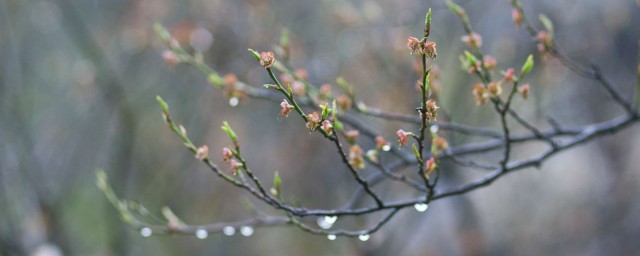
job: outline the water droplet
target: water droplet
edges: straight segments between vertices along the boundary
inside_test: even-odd
[[[208,231],[207,231],[203,229],[198,229],[195,234],[197,238],[202,239],[206,239],[208,236]]]
[[[358,236],[359,240],[364,241],[365,241],[369,240],[370,236],[369,234],[362,234]]]
[[[238,105],[239,101],[240,100],[236,97],[233,97],[229,99],[229,105],[232,107],[236,107]]]
[[[227,226],[223,228],[223,233],[228,236],[230,236],[234,235],[236,231],[234,227],[232,226]]]
[[[433,133],[437,133],[439,130],[439,126],[437,125],[432,125],[430,128],[430,132]]]
[[[382,148],[383,151],[389,151],[391,148],[391,146],[389,145],[384,145]]]
[[[317,220],[317,225],[323,229],[328,229],[332,227],[333,225],[337,220],[337,216],[326,216],[322,217],[319,217]]]
[[[140,230],[140,234],[144,237],[148,237],[152,235],[152,229],[148,227],[145,227]]]
[[[331,224],[334,224],[337,220],[337,216],[325,216],[324,218],[325,222],[327,222]]]
[[[337,238],[336,235],[332,234],[328,234],[330,235],[327,235],[327,239],[331,241],[335,240]]]
[[[250,226],[243,226],[240,228],[240,232],[243,236],[248,237],[252,235],[254,231],[254,229]]]
[[[428,205],[423,203],[418,203],[414,205],[414,208],[419,212],[423,212],[427,210],[428,209]]]

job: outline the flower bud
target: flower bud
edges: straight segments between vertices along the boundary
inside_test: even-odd
[[[518,91],[523,98],[526,99],[527,99],[530,92],[530,85],[531,84],[527,83],[520,86],[519,85]]]
[[[326,84],[322,84],[320,88],[320,92],[321,96],[325,97],[329,97],[331,94],[331,86],[332,85],[324,83]]]
[[[325,133],[330,134],[331,134],[333,130],[333,126],[329,120],[324,120],[322,123],[321,128]]]
[[[408,141],[408,136],[411,134],[401,129],[397,131],[396,134],[398,138],[398,142],[400,146],[406,145]]]
[[[208,158],[208,154],[209,150],[207,145],[202,145],[204,146],[199,147],[196,149],[195,158],[199,160],[203,160]]]
[[[230,164],[230,170],[231,172],[234,176],[237,175],[238,170],[243,166],[242,163],[241,163],[235,159],[231,159]]]
[[[234,156],[233,151],[231,151],[228,147],[224,147],[222,150],[223,162],[229,162],[233,157]]]
[[[322,120],[320,116],[317,112],[314,112],[310,114],[307,114],[307,120],[306,127],[311,131],[315,130]]]
[[[285,100],[283,99],[284,100],[280,103],[281,109],[280,117],[282,118],[286,118],[289,114],[290,112],[294,107]]]
[[[348,158],[351,165],[358,169],[364,169],[365,167],[365,163],[363,157],[362,158],[363,153],[361,148],[357,145],[352,145],[349,149],[349,154]]]
[[[342,96],[337,97],[336,101],[337,105],[345,111],[347,111],[351,108],[352,104],[351,98],[349,96],[345,95],[340,95]]]
[[[436,104],[436,100],[432,98],[426,102],[426,110],[425,112],[427,121],[437,121],[437,111],[439,108]]]
[[[379,149],[383,149],[388,146],[388,142],[381,136],[379,135],[375,137],[376,148]]]
[[[426,166],[425,171],[425,177],[429,178],[429,175],[437,168],[437,164],[436,163],[435,158],[432,157],[426,161],[425,166]]]
[[[502,90],[501,83],[496,82],[492,82],[488,84],[487,91],[490,97],[494,98],[498,98],[502,92]]]
[[[295,76],[300,80],[305,81],[308,79],[308,72],[306,70],[302,69],[296,69],[294,72]]]
[[[479,83],[478,83],[474,85],[474,87],[472,93],[476,101],[477,105],[482,105],[487,103],[488,95],[488,94],[486,91],[486,89],[483,84]]]
[[[164,61],[166,65],[171,66],[173,66],[179,63],[178,57],[177,56],[173,51],[167,50],[165,51],[164,51],[162,56]]]
[[[430,41],[426,41],[426,42],[424,45],[423,50],[422,50],[424,54],[426,54],[429,58],[434,59],[437,57],[436,45],[438,45],[434,42]]]
[[[269,51],[267,52],[261,52],[260,55],[260,65],[262,65],[265,69],[271,67],[275,61],[275,56],[273,52]]]
[[[503,81],[508,82],[512,82],[516,80],[516,77],[514,76],[515,72],[514,68],[508,68],[504,74],[504,78]]]
[[[410,54],[412,54],[417,51],[420,53],[421,53],[422,49],[421,45],[420,40],[414,37],[409,37],[408,40],[407,47],[410,51]]]
[[[489,71],[493,70],[496,66],[497,65],[497,61],[495,57],[487,55],[488,56],[484,56],[483,60],[483,64],[486,70],[487,69]]]
[[[482,37],[478,34],[474,32],[473,31],[470,35],[466,35],[461,38],[462,41],[466,43],[469,47],[473,47],[474,48],[478,47],[478,48],[482,46]]]
[[[515,9],[512,9],[512,19],[517,28],[519,28],[521,25],[523,21],[523,16],[521,10],[517,8],[513,8]]]
[[[432,144],[433,150],[436,153],[440,152],[448,148],[448,142],[442,137],[436,137],[432,139]]]
[[[303,82],[299,81],[293,81],[291,84],[291,89],[295,95],[300,96],[302,96],[306,94],[306,88]]]
[[[365,155],[366,155],[367,159],[372,162],[377,164],[378,163],[379,163],[378,155],[379,153],[378,151],[374,149],[371,149],[367,151]]]
[[[359,131],[357,130],[352,130],[345,132],[345,136],[349,144],[354,144],[356,140],[356,139],[359,135]]]

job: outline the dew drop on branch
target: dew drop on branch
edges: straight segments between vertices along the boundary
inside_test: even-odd
[[[389,145],[384,145],[382,148],[383,152],[384,150],[385,152],[390,150],[391,148],[391,146]]]
[[[249,226],[243,226],[240,228],[240,232],[243,236],[248,237],[252,235],[254,231],[253,227]]]
[[[437,133],[439,130],[439,126],[437,125],[432,125],[430,128],[430,132],[433,133]]]
[[[236,107],[239,103],[239,99],[237,97],[233,97],[229,99],[229,105],[232,107]]]
[[[414,205],[414,208],[419,212],[423,212],[427,210],[428,209],[428,205],[423,203],[418,203]]]
[[[207,231],[204,229],[198,229],[195,234],[198,239],[206,239],[208,236],[208,231]]]
[[[144,237],[148,237],[152,235],[152,229],[148,227],[145,227],[140,230],[140,234]]]
[[[317,225],[323,229],[328,229],[332,227],[333,225],[337,220],[337,216],[322,216],[317,219]]]
[[[234,227],[232,226],[227,226],[223,228],[223,233],[228,236],[230,236],[234,235],[236,231]]]
[[[359,240],[364,241],[365,241],[369,240],[370,236],[369,234],[362,234],[358,236]]]
[[[332,234],[328,234],[330,235],[327,235],[327,239],[331,241],[333,241],[337,238],[336,235]]]

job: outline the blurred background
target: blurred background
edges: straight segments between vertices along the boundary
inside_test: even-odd
[[[640,252],[640,133],[638,125],[559,154],[547,161],[539,170],[529,169],[506,176],[488,187],[463,196],[437,201],[424,214],[406,208],[366,242],[343,237],[333,241],[290,227],[257,228],[251,237],[211,234],[205,241],[189,236],[144,236],[124,224],[94,183],[96,169],[104,168],[116,193],[122,198],[138,201],[157,214],[166,205],[190,225],[251,218],[245,205],[252,197],[219,179],[189,153],[163,123],[154,97],[161,95],[171,106],[174,118],[185,125],[196,145],[207,144],[215,161],[228,140],[218,127],[227,119],[237,132],[246,158],[259,177],[268,183],[277,169],[282,177],[285,199],[314,208],[342,207],[357,186],[341,164],[332,146],[319,136],[309,134],[296,117],[278,121],[279,105],[250,98],[231,108],[222,91],[213,89],[196,69],[185,65],[167,66],[162,59],[163,46],[151,31],[155,21],[167,26],[183,44],[197,43],[206,48],[205,61],[221,74],[233,73],[251,85],[269,83],[268,76],[245,49],[271,50],[285,27],[290,31],[293,67],[307,69],[312,84],[333,83],[339,75],[354,85],[357,97],[368,105],[411,114],[419,102],[415,89],[415,58],[407,53],[406,38],[421,35],[427,6],[433,9],[432,39],[438,43],[438,59],[434,62],[441,69],[440,103],[456,122],[481,127],[499,127],[490,106],[477,107],[470,92],[475,79],[461,69],[457,58],[465,48],[461,23],[441,1],[395,0],[259,0],[239,1],[225,0],[39,1],[1,0],[0,5],[0,223],[0,255],[536,255],[632,255]],[[627,97],[633,95],[640,34],[640,2],[626,0],[547,0],[524,1],[525,13],[540,27],[535,17],[544,12],[555,23],[557,44],[576,60],[596,63]],[[513,107],[542,128],[550,128],[544,117],[550,116],[567,125],[582,125],[612,118],[623,113],[594,82],[577,76],[551,58],[544,63],[537,55],[533,73],[528,79],[533,90],[529,101],[518,100]],[[483,36],[483,50],[498,59],[498,68],[519,67],[536,48],[529,35],[512,24],[510,6],[507,0],[457,1],[467,10],[475,30]],[[444,164],[445,186],[471,181],[485,172]],[[391,142],[397,129],[414,130],[414,126],[363,117]],[[409,198],[415,196],[412,190],[391,183],[377,188],[385,198]],[[524,159],[544,148],[534,143],[516,148],[516,159]],[[345,219],[342,227],[357,228],[374,222],[375,217]],[[460,136],[448,138],[453,146],[479,139]],[[254,201],[255,207],[277,214],[265,205]],[[477,156],[485,160],[498,159],[495,154]],[[376,172],[366,169],[364,176]]]

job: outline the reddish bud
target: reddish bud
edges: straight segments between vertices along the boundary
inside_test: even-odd
[[[523,21],[523,17],[522,13],[520,9],[515,8],[513,9],[512,10],[512,19],[515,25],[519,28],[521,25]]]
[[[294,107],[285,100],[283,98],[283,100],[280,104],[281,108],[281,112],[280,114],[281,118],[286,118],[289,114],[290,112]]]
[[[379,135],[375,137],[376,148],[378,149],[382,149],[388,146],[388,142],[385,139],[385,138]]]
[[[267,52],[261,52],[260,55],[260,65],[261,65],[265,68],[270,68],[273,64],[275,61],[275,56],[273,52],[269,51]]]
[[[408,136],[411,134],[401,129],[397,131],[396,134],[398,138],[398,142],[400,146],[406,145],[408,141]]]
[[[223,162],[229,162],[233,157],[233,153],[228,147],[224,147],[222,150]]]
[[[429,175],[436,169],[437,165],[435,160],[436,159],[432,157],[426,161],[425,166],[426,164],[425,173],[425,177],[429,178]]]
[[[515,77],[514,76],[515,72],[514,68],[509,68],[504,74],[504,79],[502,79],[506,82],[510,82],[515,81]]]

